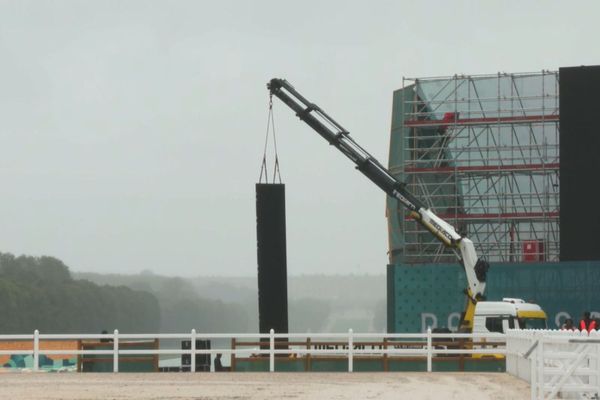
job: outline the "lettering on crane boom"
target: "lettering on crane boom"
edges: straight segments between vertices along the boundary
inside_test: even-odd
[[[393,190],[393,192],[392,192],[394,196],[395,197],[402,202],[405,206],[411,210],[416,211],[417,209],[417,207],[411,202],[406,198],[399,192],[397,190]]]
[[[454,241],[453,237],[450,234],[450,233],[443,229],[436,221],[432,220],[430,220],[429,223],[441,234],[447,239],[449,243],[453,243]]]

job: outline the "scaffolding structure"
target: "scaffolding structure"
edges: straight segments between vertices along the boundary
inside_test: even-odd
[[[407,189],[424,201],[436,214],[455,226],[458,232],[467,236],[475,243],[478,253],[491,262],[559,261],[559,100],[557,71],[543,71],[535,73],[480,75],[421,78],[403,78],[403,87],[395,98],[395,110],[400,110],[398,130],[392,129],[392,141],[397,140],[399,145],[390,149],[390,171],[408,184]],[[391,240],[391,262],[414,263],[453,262],[455,257],[399,207],[393,211],[388,208],[388,217],[397,219],[401,240]]]

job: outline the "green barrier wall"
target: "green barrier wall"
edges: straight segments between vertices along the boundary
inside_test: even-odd
[[[600,261],[587,262],[529,263],[500,263],[492,264],[488,274],[486,294],[488,300],[500,300],[504,297],[515,297],[540,304],[547,313],[549,328],[558,328],[565,318],[571,317],[577,323],[584,311],[592,311],[592,318],[600,318]],[[387,265],[387,290],[388,332],[420,332],[425,330],[427,326],[456,329],[459,321],[460,312],[464,309],[465,297],[463,293],[466,283],[463,270],[458,264],[424,264],[400,265]]]

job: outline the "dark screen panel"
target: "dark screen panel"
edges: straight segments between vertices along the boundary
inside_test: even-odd
[[[559,68],[560,112],[560,261],[600,260],[600,246],[598,242],[600,222],[600,66]]]
[[[258,273],[259,317],[259,328],[261,333],[268,333],[271,328],[280,333],[288,333],[287,278],[286,249],[285,198],[285,184],[256,184],[257,245]]]

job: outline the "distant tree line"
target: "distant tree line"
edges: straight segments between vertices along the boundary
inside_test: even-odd
[[[0,253],[0,333],[29,333],[36,329],[46,333],[99,333],[104,330],[111,331],[147,333],[156,332],[187,332],[194,328],[201,332],[248,332],[248,322],[251,317],[242,305],[201,297],[195,287],[182,278],[161,277],[148,274],[134,276],[120,275],[74,274],[85,279],[74,279],[66,265],[61,261],[52,257],[15,256],[7,253]]]
[[[117,328],[122,332],[157,332],[160,325],[160,309],[156,297],[147,292],[134,290],[124,286],[100,286],[86,280],[73,280],[67,267],[57,258],[43,257],[16,256],[0,252],[0,333],[29,333],[36,329],[44,333],[99,333],[103,330],[111,331]]]

